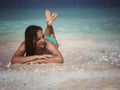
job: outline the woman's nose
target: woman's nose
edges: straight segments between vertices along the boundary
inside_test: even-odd
[[[43,36],[40,41],[42,41],[43,43],[44,39]]]

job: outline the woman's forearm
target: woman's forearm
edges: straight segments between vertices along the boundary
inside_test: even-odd
[[[38,62],[39,64],[44,63],[64,63],[64,61],[62,57],[56,56],[52,56],[54,57],[50,57],[45,59],[39,59]]]
[[[59,56],[45,55],[36,55],[34,56],[17,56],[15,57],[11,60],[11,64],[16,64],[17,63],[21,64],[26,63],[39,63],[37,64],[46,63],[63,63],[64,62],[63,58]]]
[[[13,59],[12,57],[11,64],[21,63],[19,64],[25,63],[31,61],[37,60],[37,56],[15,56]]]
[[[44,60],[50,58],[48,57],[52,57],[52,55],[44,54],[46,55],[41,55],[27,56],[14,56],[11,61],[11,64],[19,63],[23,64],[21,63],[26,63],[29,62],[27,63],[39,60]]]

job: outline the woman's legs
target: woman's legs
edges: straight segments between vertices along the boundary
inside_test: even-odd
[[[49,36],[53,37],[56,41],[57,42],[56,38],[53,27],[52,26],[52,25],[54,21],[58,15],[56,12],[54,13],[50,16],[50,11],[48,10],[47,9],[45,13],[46,17],[46,21],[47,25],[44,35],[45,36]]]
[[[45,36],[50,36],[54,38],[56,40],[55,34],[53,29],[52,25],[47,25],[44,35]]]

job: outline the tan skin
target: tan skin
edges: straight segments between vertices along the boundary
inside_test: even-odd
[[[38,64],[43,63],[63,63],[63,61],[64,63],[63,58],[61,54],[55,46],[48,40],[44,38],[42,38],[43,34],[41,31],[38,31],[37,34],[38,34],[38,38],[39,38],[41,39],[36,42],[39,47],[38,46],[36,51],[37,55],[31,56],[24,56],[25,52],[25,42],[22,42],[20,46],[16,52],[13,56],[11,62],[12,64],[21,63],[21,64],[26,63],[32,62],[33,63],[40,63]],[[40,51],[41,47],[45,47],[41,45],[42,46],[38,45],[42,42],[45,42],[46,43],[46,47],[44,51],[41,53],[42,52],[37,52]],[[46,54],[46,50],[50,51],[52,55],[50,55]]]
[[[25,56],[25,51],[26,53],[25,48],[25,41],[21,43],[21,44],[18,49],[13,56],[11,62],[11,64],[32,64],[30,63],[34,64],[38,63],[36,64],[47,63],[63,63],[64,61],[63,57],[62,56],[57,47],[56,47],[48,40],[43,37],[44,36],[42,31],[40,29],[37,33],[38,38],[37,36],[36,47],[37,47],[35,51],[35,55],[31,56]],[[53,22],[54,19],[51,19],[54,17],[52,17],[48,20],[47,25],[47,27],[45,33],[45,35],[49,35],[48,34],[54,38],[55,39],[57,39],[52,36],[55,36],[53,30],[52,27],[51,21]],[[48,50],[51,54],[47,54]],[[50,31],[51,30],[52,33],[49,33]],[[48,11],[47,13],[49,13]]]

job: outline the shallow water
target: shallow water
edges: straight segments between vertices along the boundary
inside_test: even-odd
[[[64,64],[52,64],[30,65],[20,65],[10,66],[9,62],[14,52],[15,52],[19,45],[24,39],[24,31],[27,26],[33,24],[42,26],[44,31],[46,26],[45,24],[44,9],[10,9],[0,10],[1,15],[0,16],[0,73],[0,89],[3,90],[17,90],[15,89],[22,90],[20,89],[27,90],[36,90],[40,89],[49,90],[80,90],[78,89],[85,90],[94,90],[92,89],[99,90],[119,90],[120,77],[120,46],[120,13],[119,8],[63,8],[59,8],[52,9],[51,7],[52,12],[57,11],[59,15],[54,24],[55,33],[56,33],[59,44],[59,48],[65,60]]]

